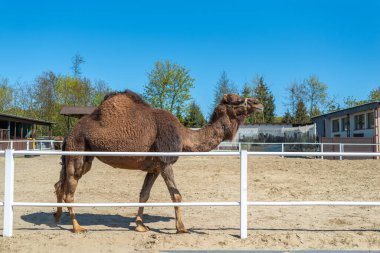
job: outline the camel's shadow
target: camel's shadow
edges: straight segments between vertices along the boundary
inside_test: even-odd
[[[135,217],[128,217],[119,215],[107,214],[76,213],[76,217],[81,225],[86,226],[94,226],[98,225],[105,226],[111,228],[123,228],[133,230],[135,226]],[[44,225],[48,226],[52,228],[57,226],[63,229],[62,225],[71,225],[72,223],[69,214],[66,212],[63,213],[59,222],[55,222],[52,212],[37,212],[35,213],[28,214],[20,216],[22,217],[20,218],[26,222],[31,223],[35,225]],[[165,222],[175,219],[172,217],[157,216],[146,214],[144,216],[144,223],[147,224],[161,221]]]

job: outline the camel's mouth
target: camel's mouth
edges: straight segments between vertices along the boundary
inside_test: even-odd
[[[258,111],[262,112],[264,109],[265,108],[261,105],[257,105],[253,107],[255,108],[254,109],[257,111]]]

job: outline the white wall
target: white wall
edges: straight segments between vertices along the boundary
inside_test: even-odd
[[[354,137],[354,134],[363,134],[365,138],[366,137],[374,137],[375,135],[375,130],[374,128],[370,129],[367,128],[368,124],[367,120],[367,114],[375,111],[373,110],[369,110],[367,111],[363,111],[359,113],[351,114],[349,115],[350,123],[350,136],[348,137]],[[347,137],[347,132],[345,131],[341,131],[342,128],[341,121],[342,118],[346,118],[346,116],[342,116],[344,117],[339,117],[333,118],[326,120],[326,137],[333,137],[336,135],[340,135],[340,137]],[[364,129],[356,130],[355,127],[355,116],[360,114],[364,114]],[[335,120],[338,119],[339,121],[339,131],[337,132],[332,132],[333,126],[333,120]],[[380,124],[379,120],[378,118],[378,121]]]

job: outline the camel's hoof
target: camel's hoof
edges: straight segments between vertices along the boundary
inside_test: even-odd
[[[73,229],[73,232],[77,234],[79,234],[87,232],[87,229],[80,227],[78,228]]]
[[[190,232],[186,229],[184,228],[180,229],[177,229],[177,234],[188,233]]]
[[[57,223],[59,222],[61,217],[61,213],[54,212],[56,213],[53,214],[56,224]]]
[[[146,232],[150,231],[150,228],[148,226],[142,225],[137,225],[135,229],[135,231],[140,232]]]

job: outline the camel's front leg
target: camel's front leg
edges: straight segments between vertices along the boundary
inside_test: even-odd
[[[144,182],[142,189],[141,189],[139,201],[141,203],[145,203],[148,201],[152,187],[159,174],[159,172],[154,172],[156,173],[147,173]],[[143,215],[144,207],[139,207],[137,216],[136,217],[136,226],[135,231],[142,232],[150,231],[149,230],[149,228],[143,224]]]
[[[77,162],[69,161],[67,168],[67,178],[65,190],[65,199],[64,199],[66,203],[73,203],[74,201],[74,196],[76,188],[78,184],[78,181],[80,177],[75,172],[75,170],[82,167],[81,163],[77,161],[75,161]],[[68,207],[73,226],[73,232],[78,233],[86,232],[87,230],[81,227],[78,222],[72,207]],[[75,163],[75,168],[74,166]]]
[[[174,180],[174,176],[172,168],[172,165],[168,165],[161,170],[161,174],[167,186],[171,196],[173,202],[181,202],[182,198],[180,193],[177,188]],[[176,225],[177,233],[186,233],[188,232],[183,223],[182,220],[180,207],[175,207]]]

